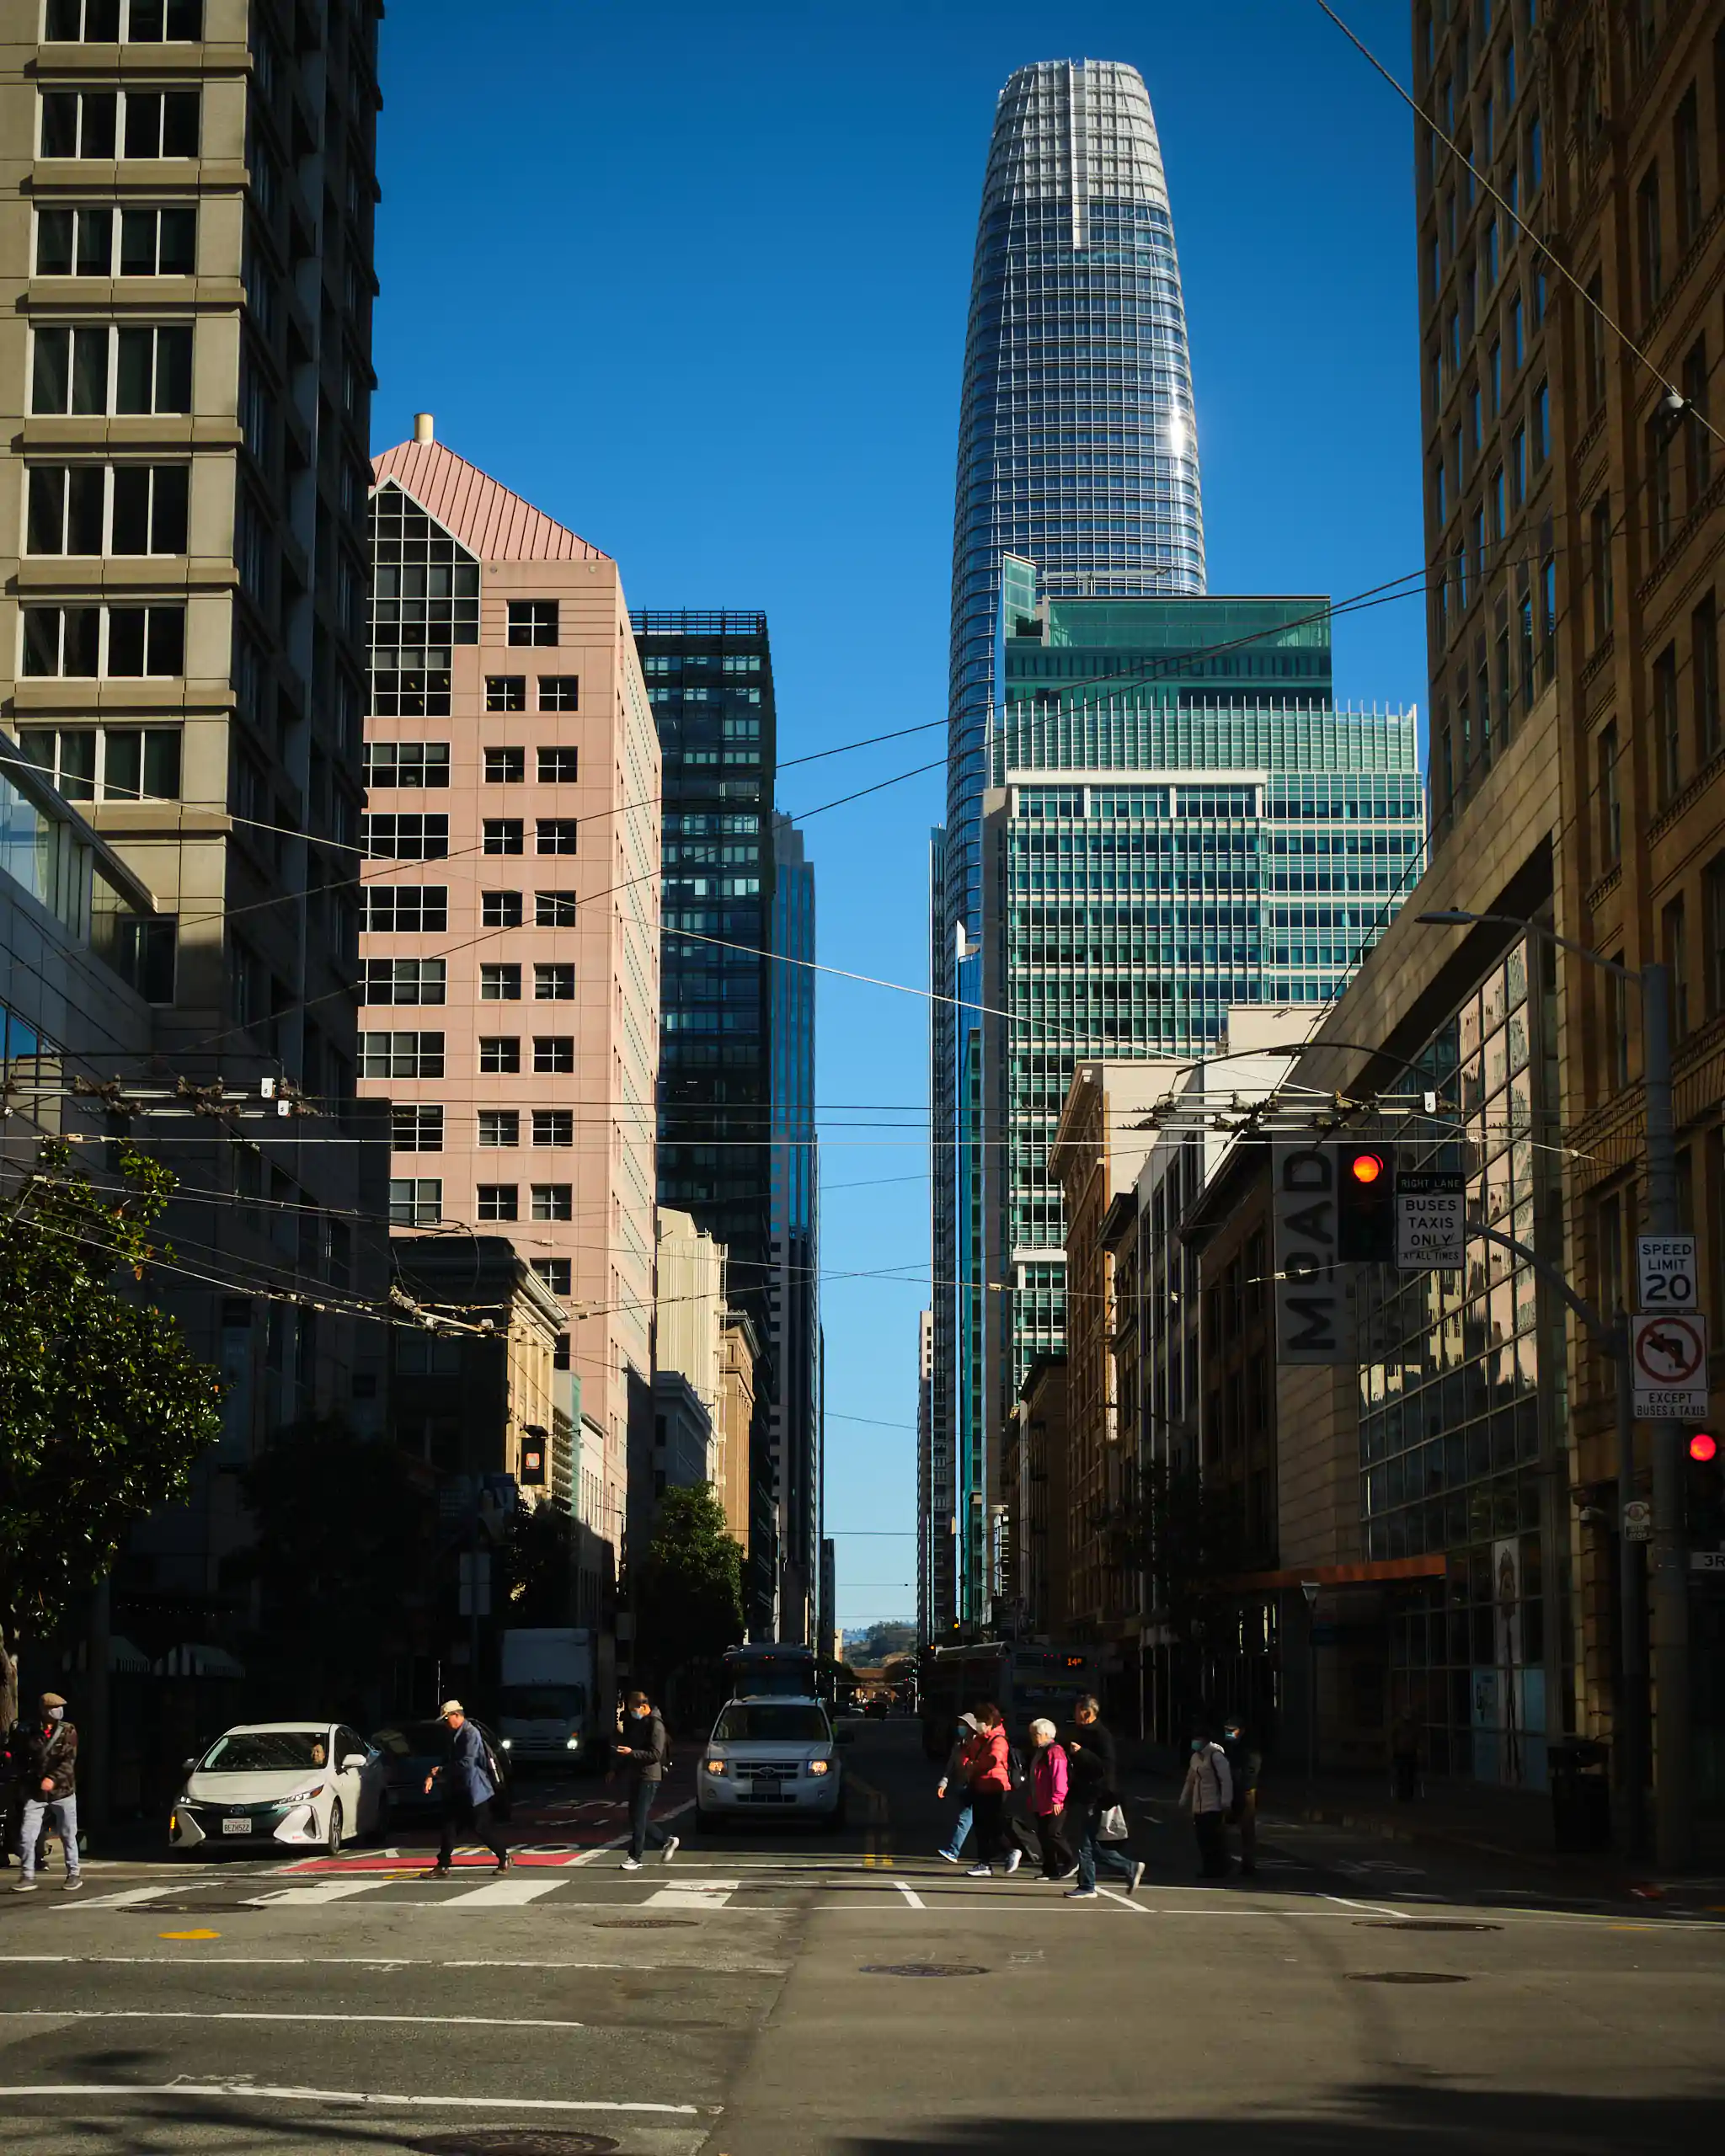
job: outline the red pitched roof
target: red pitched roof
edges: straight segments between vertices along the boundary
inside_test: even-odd
[[[373,462],[375,483],[393,479],[429,515],[480,558],[493,561],[603,560],[608,557],[441,444],[408,440],[385,451]]]

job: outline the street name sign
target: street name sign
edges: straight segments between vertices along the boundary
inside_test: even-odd
[[[1273,1213],[1275,1263],[1276,1358],[1283,1364],[1353,1364],[1356,1358],[1352,1267],[1338,1260],[1337,1150],[1330,1145],[1284,1143],[1273,1148]]]
[[[1691,1235],[1641,1235],[1637,1240],[1638,1308],[1645,1311],[1693,1310],[1696,1304],[1696,1238]]]
[[[1709,1406],[1707,1377],[1707,1327],[1705,1317],[1691,1313],[1642,1314],[1630,1320],[1634,1415],[1640,1419],[1706,1417]]]
[[[1725,1550],[1692,1550],[1690,1554],[1690,1566],[1692,1571],[1712,1573],[1725,1574]]]
[[[1397,1267],[1405,1270],[1461,1271],[1464,1266],[1466,1225],[1465,1177],[1460,1171],[1397,1171],[1395,1182]]]

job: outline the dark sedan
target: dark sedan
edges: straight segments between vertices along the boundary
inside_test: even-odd
[[[384,1754],[390,1808],[395,1817],[434,1814],[441,1809],[441,1796],[436,1785],[429,1795],[424,1787],[426,1776],[447,1763],[451,1751],[451,1734],[446,1723],[434,1719],[387,1726],[373,1732],[371,1742]],[[499,1792],[494,1808],[499,1817],[508,1817],[512,1799],[512,1769],[510,1750],[487,1724],[469,1716],[496,1765]]]

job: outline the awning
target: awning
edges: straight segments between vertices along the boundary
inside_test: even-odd
[[[180,1676],[242,1678],[247,1673],[243,1664],[227,1651],[217,1646],[195,1643],[186,1643],[175,1646],[154,1664],[155,1673],[160,1676]]]
[[[1333,1565],[1317,1565],[1233,1576],[1217,1582],[1227,1591],[1247,1593],[1300,1586],[1311,1582],[1325,1588],[1447,1576],[1448,1559],[1443,1552],[1418,1556]]]

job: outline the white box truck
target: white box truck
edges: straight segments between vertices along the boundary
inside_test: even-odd
[[[503,1630],[500,1638],[500,1682],[497,1701],[496,1727],[517,1766],[585,1764],[590,1758],[601,1764],[606,1756],[600,1730],[601,1661],[594,1631],[589,1628],[550,1627]]]

